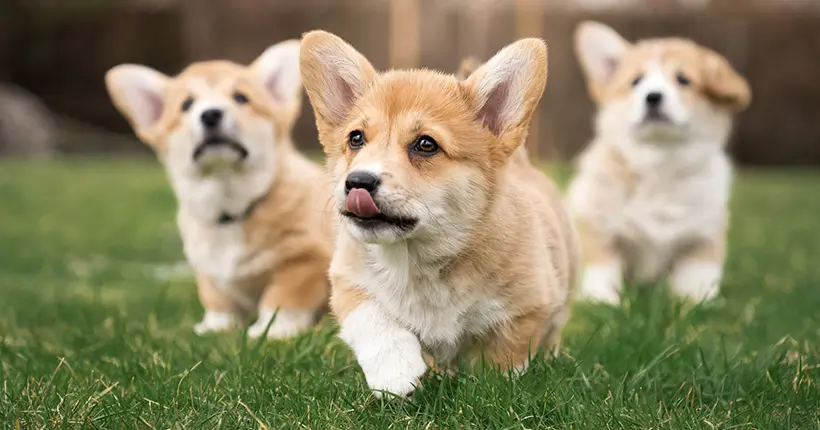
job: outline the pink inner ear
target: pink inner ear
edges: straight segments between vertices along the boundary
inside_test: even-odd
[[[508,124],[504,124],[503,110],[507,102],[510,90],[510,82],[504,81],[494,88],[484,104],[478,112],[478,117],[483,123],[494,135],[499,136]]]
[[[607,79],[608,79],[612,78],[618,67],[619,63],[617,59],[613,58],[610,57],[605,60],[606,74]]]
[[[352,105],[355,101],[356,97],[352,86],[346,80],[338,76],[332,78],[333,82],[329,92],[326,96],[326,105],[332,118],[327,119],[333,122],[340,121],[347,117]]]
[[[163,111],[163,100],[161,96],[157,94],[150,93],[147,98],[147,103],[148,103],[151,115],[150,120],[150,124],[153,124],[161,118]]]
[[[276,84],[279,78],[280,71],[276,71],[273,75],[270,76],[266,83],[266,89],[275,102],[280,103],[286,103],[286,95],[282,93]]]

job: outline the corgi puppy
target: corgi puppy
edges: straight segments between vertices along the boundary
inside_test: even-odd
[[[672,291],[680,296],[697,301],[711,299],[718,294],[726,248],[725,240],[732,173],[730,161],[724,151],[731,132],[733,116],[750,104],[750,87],[722,56],[689,40],[672,38],[646,40],[631,44],[606,25],[587,21],[577,28],[575,40],[577,55],[587,78],[591,95],[598,105],[594,141],[580,156],[577,175],[569,187],[569,202],[579,229],[586,262],[581,293],[591,300],[618,303],[622,282],[656,282],[669,278]]]
[[[352,348],[370,389],[407,396],[415,388],[428,367],[423,354],[450,370],[463,358],[468,365],[483,356],[504,369],[523,371],[533,350],[555,348],[569,314],[579,257],[573,228],[554,183],[530,164],[523,146],[530,118],[545,89],[548,54],[543,40],[523,39],[505,48],[464,80],[430,70],[400,70],[378,73],[364,56],[337,36],[314,30],[302,37],[301,74],[316,117],[319,136],[336,182],[333,199],[337,216],[337,242],[330,268],[331,308],[341,326],[340,337]]]
[[[108,71],[105,80],[114,105],[129,121],[138,137],[153,149],[164,166],[179,203],[177,218],[187,259],[196,273],[199,297],[205,310],[204,319],[193,328],[197,334],[226,330],[256,314],[256,321],[248,330],[248,336],[289,337],[312,327],[326,306],[329,289],[327,270],[332,252],[332,215],[326,206],[330,199],[330,188],[323,169],[298,153],[291,139],[291,129],[300,112],[302,88],[299,70],[299,41],[291,40],[270,47],[248,68],[225,60],[195,63],[173,78],[141,65],[119,65]]]

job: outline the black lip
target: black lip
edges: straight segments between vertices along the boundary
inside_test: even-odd
[[[418,219],[412,218],[390,216],[383,214],[379,214],[371,217],[363,218],[349,212],[344,212],[342,214],[358,224],[359,226],[373,229],[387,225],[403,230],[412,230],[418,223]]]
[[[194,149],[193,158],[196,161],[203,155],[205,151],[211,148],[222,147],[227,147],[237,152],[241,160],[246,159],[249,153],[247,149],[241,143],[234,139],[224,136],[212,136],[208,137]]]

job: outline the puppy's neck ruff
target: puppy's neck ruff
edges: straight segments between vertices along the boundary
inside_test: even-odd
[[[607,145],[617,151],[632,171],[639,175],[650,174],[685,174],[699,171],[701,167],[709,165],[711,160],[727,158],[724,150],[731,127],[730,120],[724,124],[711,124],[707,127],[687,128],[674,142],[662,137],[643,136],[619,122],[617,118],[613,118],[606,112],[601,112],[598,117],[595,144]]]
[[[238,223],[243,221],[250,217],[254,210],[258,207],[261,202],[265,200],[267,194],[251,201],[247,208],[242,212],[238,214],[234,215],[227,212],[222,213],[217,220],[217,223],[223,225]]]
[[[273,144],[271,150],[264,154],[252,154],[248,160],[232,168],[205,174],[195,166],[179,169],[172,165],[168,165],[169,176],[179,202],[179,211],[199,223],[216,227],[240,223],[249,217],[262,200],[269,198],[279,169],[277,164],[280,154],[273,154]]]

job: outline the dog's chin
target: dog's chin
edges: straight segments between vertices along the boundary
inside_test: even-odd
[[[391,244],[410,239],[418,228],[419,223],[418,219],[405,217],[395,217],[380,215],[369,218],[362,218],[344,213],[346,227],[351,236],[362,242],[372,244]]]
[[[195,163],[201,167],[207,169],[234,165],[243,161],[248,157],[249,153],[246,147],[240,142],[232,138],[224,136],[211,136],[202,141],[194,150],[192,157]]]
[[[685,141],[688,135],[686,124],[674,120],[665,115],[647,115],[635,125],[634,131],[636,136],[641,140],[651,143],[655,142],[660,143],[673,143]]]

